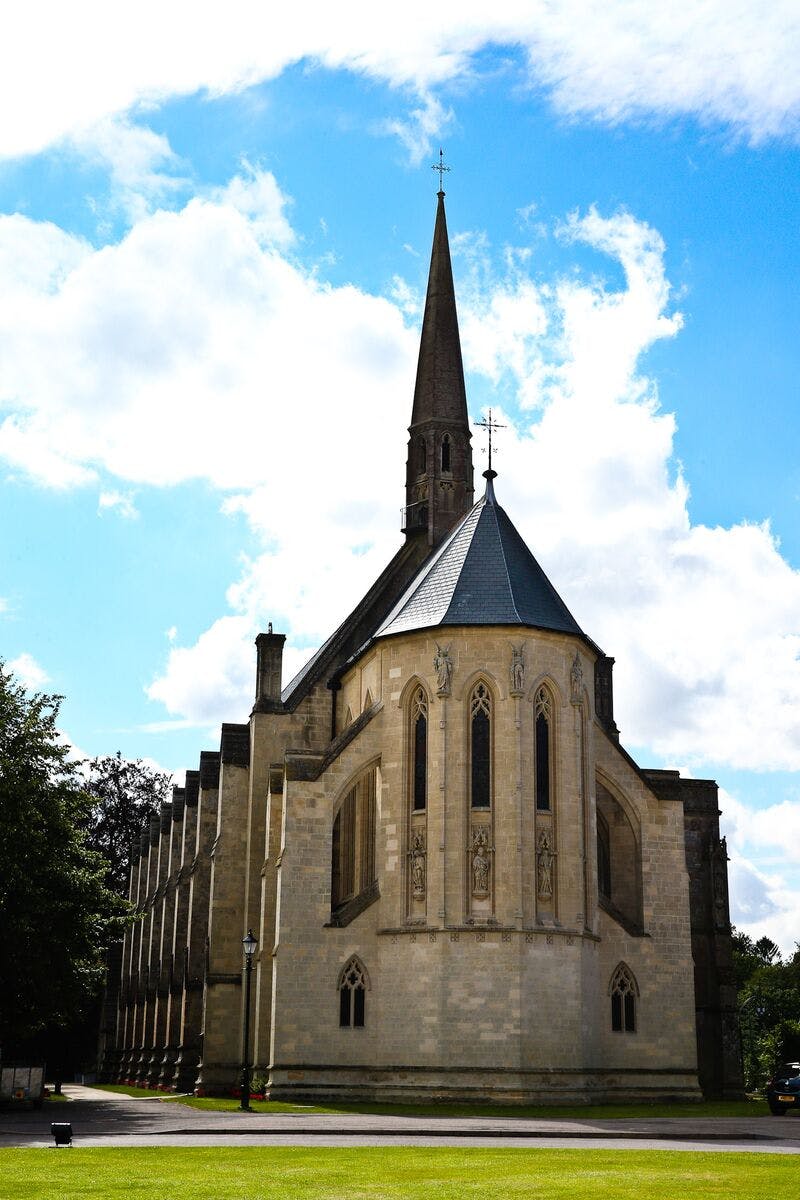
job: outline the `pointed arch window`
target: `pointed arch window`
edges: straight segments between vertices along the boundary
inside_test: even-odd
[[[441,470],[444,472],[450,472],[452,468],[451,465],[451,443],[449,435],[445,434],[442,440],[441,447]]]
[[[427,470],[427,448],[425,439],[422,436],[416,439],[416,465],[418,474],[424,474]]]
[[[419,687],[412,696],[411,709],[412,782],[412,807],[415,812],[425,810],[427,805],[427,758],[428,712],[427,697],[423,688]]]
[[[358,958],[354,956],[347,964],[339,976],[339,1027],[365,1027],[365,999],[367,984],[366,973]]]
[[[613,974],[609,988],[611,999],[611,1026],[613,1032],[622,1032],[631,1033],[636,1031],[636,1001],[639,994],[639,990],[634,975],[625,963],[620,963]]]
[[[362,777],[343,799],[333,822],[331,854],[331,907],[334,914],[350,902],[367,893],[375,882],[375,820],[377,772],[374,767]]]
[[[489,808],[491,804],[491,730],[492,698],[487,686],[481,682],[476,685],[471,695],[470,706],[471,793],[471,808]]]
[[[537,690],[534,705],[535,735],[535,794],[537,810],[546,811],[551,810],[551,788],[552,782],[551,753],[552,701],[549,691],[543,686]]]

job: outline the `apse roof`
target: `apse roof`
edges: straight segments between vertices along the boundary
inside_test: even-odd
[[[575,635],[595,646],[576,622],[502,507],[496,501],[493,484],[495,472],[488,471],[486,493],[456,526],[436,553],[423,564],[374,636],[379,637],[430,627],[464,625],[521,625]]]

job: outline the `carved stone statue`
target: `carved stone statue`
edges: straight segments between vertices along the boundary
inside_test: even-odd
[[[478,827],[473,833],[472,882],[472,895],[478,898],[489,896],[489,885],[490,861],[488,846],[488,833],[484,827]]]
[[[426,857],[425,836],[423,831],[419,831],[414,834],[410,856],[411,860],[411,873],[412,895],[414,899],[423,899],[425,895],[426,881]]]
[[[442,648],[437,643],[437,652],[433,662],[437,677],[437,695],[442,696],[449,696],[451,691],[453,666],[448,647]]]
[[[537,851],[537,891],[540,898],[547,899],[551,898],[553,894],[553,867],[555,856],[552,846],[552,835],[548,829],[542,829],[539,835]]]
[[[570,674],[571,703],[576,704],[581,704],[583,697],[583,672],[579,655],[576,651]]]
[[[524,646],[512,647],[511,682],[511,688],[510,690],[512,695],[522,695],[524,691],[524,676],[525,672],[524,653]]]

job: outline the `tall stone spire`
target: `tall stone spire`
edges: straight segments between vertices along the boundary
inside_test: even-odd
[[[406,479],[406,503],[404,529],[407,538],[426,536],[430,546],[437,545],[473,504],[473,469],[462,359],[444,203],[445,192],[439,190],[436,217],[409,437]]]

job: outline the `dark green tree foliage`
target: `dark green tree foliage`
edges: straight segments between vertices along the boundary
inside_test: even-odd
[[[103,855],[108,865],[106,884],[122,895],[128,894],[131,843],[138,840],[143,829],[147,827],[152,816],[158,815],[161,803],[166,799],[171,780],[171,775],[150,768],[140,760],[126,761],[118,751],[115,755],[92,759],[85,787],[91,796],[92,804],[86,827],[89,845]]]
[[[755,942],[747,934],[733,930],[734,968],[739,994],[739,1005],[746,1087],[761,1088],[780,1061],[800,1059],[800,944],[785,962],[777,945],[765,936]]]
[[[90,1003],[103,977],[105,947],[120,937],[128,916],[129,905],[106,887],[104,860],[87,845],[83,830],[91,802],[83,788],[77,765],[69,760],[69,748],[60,740],[56,726],[60,697],[36,694],[31,697],[0,664],[0,982],[0,1045],[8,1055],[16,1043],[49,1026],[69,1023]]]

